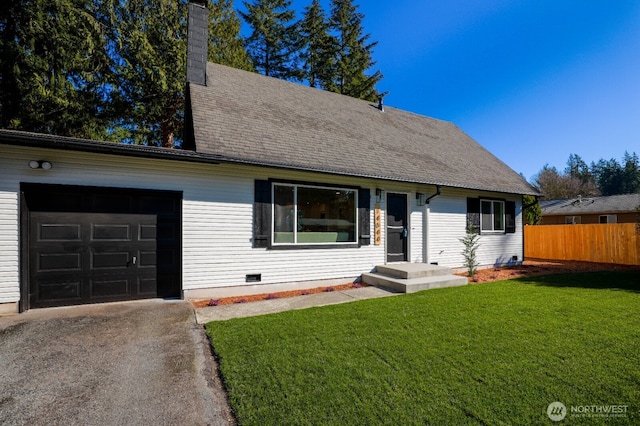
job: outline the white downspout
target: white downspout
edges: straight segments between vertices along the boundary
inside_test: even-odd
[[[437,196],[441,195],[441,186],[436,184],[436,192],[425,200],[424,222],[424,232],[423,255],[423,263],[429,264],[429,226],[430,204],[430,200]]]
[[[424,236],[423,237],[423,263],[428,264],[429,262],[429,222],[430,204],[426,202],[423,216],[424,220],[423,221]]]

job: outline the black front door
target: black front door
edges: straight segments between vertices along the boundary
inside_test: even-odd
[[[386,234],[387,240],[387,262],[396,262],[407,261],[408,258],[407,253],[408,229],[407,212],[407,194],[401,194],[389,193],[387,196],[387,230]]]
[[[160,297],[176,297],[180,295],[180,194],[160,191],[142,191],[105,188],[89,188],[52,185],[24,185],[25,202],[28,208],[28,287],[30,308]]]

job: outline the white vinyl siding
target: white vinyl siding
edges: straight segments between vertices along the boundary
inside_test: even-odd
[[[170,190],[183,191],[182,244],[182,286],[184,290],[245,285],[246,274],[262,274],[262,284],[345,278],[345,283],[384,262],[384,246],[364,246],[357,248],[289,250],[277,251],[252,248],[254,180],[273,178],[335,184],[331,176],[233,165],[213,165],[20,147],[2,145],[3,155],[0,159],[0,236],[2,255],[0,259],[0,303],[19,301],[19,230],[18,195],[21,182]],[[344,177],[337,184],[375,189],[373,181]],[[53,163],[53,169],[48,171],[30,169],[27,162],[33,159],[45,159]],[[373,205],[375,201],[373,196],[371,200],[370,221],[373,225]]]
[[[19,256],[18,225],[19,221],[18,202],[18,193],[10,188],[10,184],[2,177],[0,172],[0,303],[6,303],[18,301],[20,295],[18,283],[19,281]],[[12,168],[2,162],[0,158],[0,170],[10,171]]]
[[[516,234],[483,235],[480,240],[479,258],[482,264],[504,263],[514,255],[522,260],[522,234],[520,197],[443,188],[443,194],[433,198],[429,206],[417,206],[415,192],[434,194],[435,187],[393,182],[227,164],[204,164],[15,146],[1,145],[0,168],[0,303],[16,302],[20,299],[19,214],[19,191],[21,182],[182,191],[183,195],[182,212],[182,290],[246,286],[246,274],[261,274],[261,282],[249,285],[275,284],[333,279],[349,281],[385,262],[385,196],[379,204],[381,211],[381,245],[374,245],[374,207],[376,203],[375,189],[382,188],[386,192],[406,193],[409,201],[409,232],[408,259],[412,262],[437,262],[443,266],[462,267],[462,245],[459,240],[464,234],[466,219],[466,197],[506,198],[517,202]],[[275,250],[252,248],[254,185],[255,179],[268,179],[305,182],[321,185],[369,188],[371,192],[370,219],[371,244],[355,248],[349,247],[294,250]],[[29,169],[29,160],[48,160],[54,165],[51,170]],[[430,212],[427,231],[425,225],[427,208]],[[425,259],[425,239],[428,235],[428,251]]]
[[[418,206],[416,201],[415,194],[410,194],[409,227],[410,225],[409,256],[408,258],[410,262],[417,263],[423,262],[424,248],[423,244],[425,243],[424,234],[425,229],[424,226],[426,206]]]
[[[488,193],[458,189],[444,188],[441,195],[432,199],[429,206],[428,247],[428,262],[455,268],[462,267],[464,260],[462,255],[463,245],[460,241],[466,231],[466,197],[478,198],[505,198],[516,203],[516,233],[481,234],[479,240],[479,247],[477,252],[478,260],[481,266],[503,265],[511,261],[513,256],[517,256],[519,262],[523,260],[523,238],[521,200],[520,196],[497,193]]]

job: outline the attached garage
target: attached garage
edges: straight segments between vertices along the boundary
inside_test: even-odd
[[[21,184],[22,204],[21,213],[22,242],[22,300],[26,305],[22,309],[164,297],[181,297],[181,204],[182,196],[181,192],[80,186],[36,184]]]

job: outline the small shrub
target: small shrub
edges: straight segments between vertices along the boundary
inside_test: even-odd
[[[247,303],[248,301],[248,299],[244,298],[240,298],[242,299],[238,299],[233,303],[239,303],[239,304],[243,303]]]
[[[210,299],[208,306],[217,306],[221,303],[221,299]]]
[[[467,269],[467,273],[468,277],[473,277],[477,270],[478,263],[476,253],[479,246],[479,236],[470,222],[467,225],[467,229],[465,237],[460,239],[464,246],[462,253],[464,260],[463,264]]]
[[[270,294],[265,297],[265,300],[272,300],[277,299],[280,297],[276,294]]]
[[[354,288],[360,288],[363,286],[359,283],[353,283],[351,287]]]
[[[303,291],[299,294],[303,295],[307,295],[312,294],[308,291]]]
[[[333,287],[326,287],[324,290],[324,292],[334,292],[335,290],[335,288]]]

